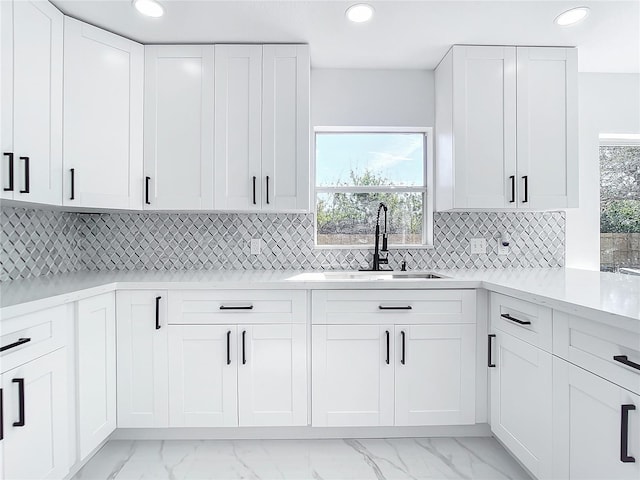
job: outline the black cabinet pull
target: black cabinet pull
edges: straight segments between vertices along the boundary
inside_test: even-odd
[[[227,365],[230,365],[231,363],[230,348],[230,340],[231,332],[230,329],[227,333],[227,340],[226,338],[227,344]]]
[[[613,361],[614,360],[637,370],[640,370],[640,364],[634,362],[629,360],[627,355],[615,355],[617,356],[613,356]]]
[[[17,422],[13,422],[13,427],[21,427],[25,426],[25,403],[24,382],[24,378],[15,378],[11,381],[18,384],[19,406],[19,419]]]
[[[30,166],[29,157],[24,156],[26,157],[19,157],[20,160],[24,160],[25,164],[24,179],[25,185],[24,189],[19,191],[19,193],[30,193]]]
[[[401,364],[404,365],[405,363],[405,332],[403,331],[401,331]]]
[[[266,204],[269,204],[269,176],[266,176]]]
[[[256,205],[256,176],[253,176],[253,205]]]
[[[509,178],[511,183],[511,198],[509,202],[510,203],[514,203],[515,201],[515,175],[511,175]]]
[[[386,364],[389,365],[390,363],[390,334],[389,330],[387,330],[385,331],[386,337]]]
[[[489,334],[488,337],[488,368],[492,368],[496,367],[496,365],[492,360],[492,338],[494,338],[497,336],[494,334]]]
[[[523,176],[524,184],[524,201],[523,199],[522,203],[527,203],[528,201],[528,176]]]
[[[529,325],[532,323],[529,321],[525,321],[515,318],[508,314],[500,314],[501,317],[511,321],[517,323],[521,325]]]
[[[13,191],[14,189],[14,154],[11,152],[4,152],[3,155],[8,157],[8,159],[9,165],[8,163],[9,171],[8,169],[9,177],[9,186],[4,188],[4,191]]]
[[[621,429],[620,452],[620,461],[624,463],[634,463],[636,458],[628,455],[628,417],[629,411],[636,410],[635,405],[631,404],[625,404],[621,406]]]
[[[159,314],[160,316],[160,301],[162,297],[158,295],[155,299],[155,329],[157,330],[161,328]]]
[[[31,338],[19,338],[16,342],[6,345],[0,347],[0,352],[2,352],[16,347],[22,345],[31,341]]]
[[[3,404],[3,391],[1,387],[0,390],[0,440],[4,440],[4,423]]]
[[[251,310],[254,308],[253,305],[239,306],[230,306],[220,305],[219,309],[222,310]]]
[[[150,205],[149,193],[150,191],[149,186],[150,188],[150,183],[151,177],[147,176],[145,178],[145,204]]]
[[[75,169],[73,168],[70,169],[71,177],[71,191],[70,200],[74,200],[75,198]]]
[[[389,306],[379,305],[379,310],[412,310],[412,306],[409,305],[405,306]]]
[[[246,334],[246,330],[243,330],[242,335],[242,364],[245,365],[246,363],[246,347],[245,343],[246,339],[245,340]]]

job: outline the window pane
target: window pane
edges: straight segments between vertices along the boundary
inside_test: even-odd
[[[620,271],[640,274],[640,146],[600,146],[601,181],[601,215],[600,219],[601,241],[601,271]]]
[[[424,133],[369,133],[316,133],[316,186],[370,186],[383,185],[406,186],[424,186]]]
[[[386,203],[388,210],[388,228],[390,244],[399,245],[423,245],[423,193],[317,193],[317,245],[373,245],[377,211],[380,202]],[[382,234],[384,227],[384,212],[381,212],[380,222]]]

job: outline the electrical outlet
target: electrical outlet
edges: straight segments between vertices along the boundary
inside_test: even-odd
[[[250,244],[251,254],[255,255],[259,255],[261,252],[261,239],[257,238],[259,239],[251,239]]]
[[[510,247],[508,246],[503,246],[500,241],[498,244],[498,248],[497,252],[499,256],[504,256],[509,255],[510,251]]]
[[[487,242],[485,238],[470,238],[470,254],[486,254],[487,246]]]

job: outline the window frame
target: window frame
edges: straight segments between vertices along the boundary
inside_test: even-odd
[[[311,187],[314,218],[314,249],[325,250],[352,249],[366,249],[373,248],[374,244],[342,245],[318,245],[317,204],[318,193],[402,193],[418,192],[423,194],[423,218],[422,233],[423,243],[419,245],[388,244],[390,248],[399,249],[433,249],[433,220],[434,210],[433,187],[434,172],[433,157],[433,127],[390,127],[362,126],[315,126],[313,133],[313,146],[311,172]],[[415,133],[420,133],[424,135],[423,182],[423,187],[398,186],[380,187],[376,186],[372,187],[318,187],[316,180],[316,165],[317,135],[326,133]]]

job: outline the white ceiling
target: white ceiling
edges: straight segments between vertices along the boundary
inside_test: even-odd
[[[144,18],[132,6],[130,0],[52,0],[64,13],[144,43],[309,43],[313,68],[433,69],[452,44],[543,45],[579,46],[579,70],[585,72],[640,72],[640,0],[574,0],[503,1],[483,0],[469,1],[447,0],[369,0],[376,10],[373,20],[365,24],[354,24],[346,20],[344,14],[347,7],[362,0],[291,0],[285,1],[263,0],[160,0],[165,7],[165,15],[158,19]],[[580,24],[570,27],[558,27],[552,20],[564,10],[585,4],[591,8],[591,15]]]

